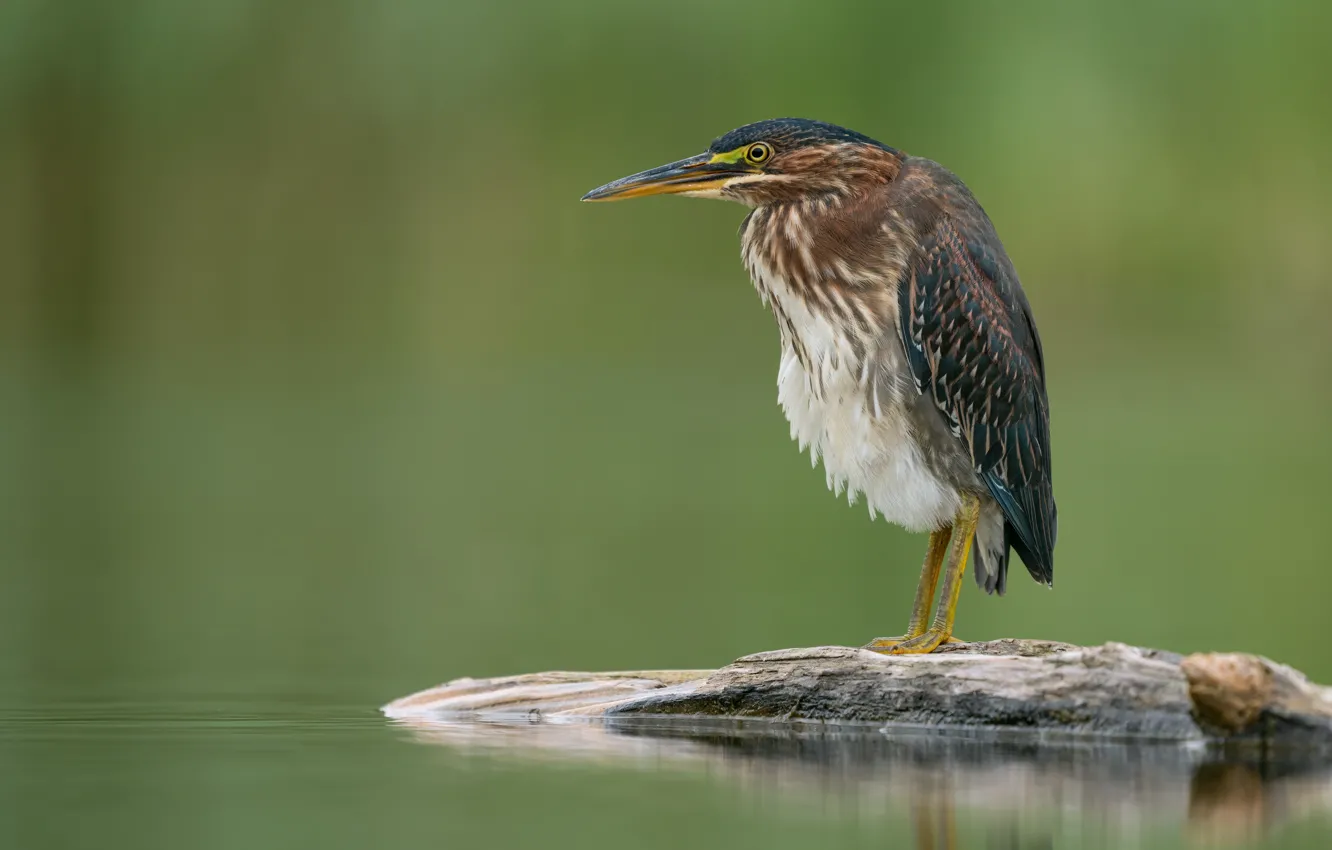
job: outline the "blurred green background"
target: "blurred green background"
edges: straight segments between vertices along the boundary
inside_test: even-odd
[[[777,334],[738,261],[739,206],[668,199],[597,208],[576,203],[583,191],[624,174],[702,150],[714,136],[748,121],[791,114],[834,121],[947,165],[967,180],[996,223],[1033,303],[1047,349],[1060,532],[1053,592],[1017,573],[1004,600],[965,588],[957,628],[966,639],[1012,636],[1261,652],[1332,681],[1332,652],[1322,635],[1332,586],[1327,534],[1332,422],[1332,159],[1332,6],[1322,2],[786,3],[450,2],[5,0],[0,14],[0,704],[42,715],[72,705],[343,708],[353,714],[445,678],[551,669],[709,667],[762,648],[862,641],[903,628],[925,541],[834,500],[791,441],[776,400]]]

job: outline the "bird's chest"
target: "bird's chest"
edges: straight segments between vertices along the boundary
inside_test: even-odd
[[[934,530],[951,521],[960,504],[956,493],[933,472],[918,438],[912,412],[919,395],[910,377],[895,329],[895,317],[887,316],[887,328],[871,335],[850,328],[837,306],[791,284],[761,261],[750,264],[755,285],[775,316],[781,335],[781,358],[778,375],[778,399],[801,450],[809,448],[812,464],[822,459],[829,488],[839,495],[845,489],[852,504],[863,493],[872,517],[878,512],[891,521],[917,531]]]

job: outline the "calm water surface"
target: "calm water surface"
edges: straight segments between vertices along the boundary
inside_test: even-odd
[[[604,731],[593,727],[394,725],[381,718],[371,704],[295,697],[289,692],[247,701],[206,695],[168,701],[61,700],[6,709],[0,717],[4,845],[12,847],[563,847],[968,847],[1001,848],[1215,846],[1317,848],[1331,841],[1332,772],[1309,765],[1228,764],[1183,749],[1080,745],[1042,749],[1025,742],[950,735],[846,733],[760,735],[721,727],[680,735],[640,726]]]

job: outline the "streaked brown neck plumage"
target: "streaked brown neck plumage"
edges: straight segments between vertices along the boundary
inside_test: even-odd
[[[784,341],[794,349],[804,365],[809,366],[799,327],[792,319],[789,298],[799,298],[810,312],[823,316],[845,333],[852,348],[862,354],[875,345],[895,319],[897,286],[914,238],[903,219],[892,207],[890,185],[902,168],[903,156],[893,151],[830,144],[798,152],[812,160],[800,163],[802,178],[735,188],[754,208],[741,227],[742,253],[746,268],[763,301],[773,311]]]

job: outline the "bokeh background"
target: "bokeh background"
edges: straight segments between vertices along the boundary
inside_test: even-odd
[[[925,541],[835,500],[792,442],[775,398],[777,334],[738,261],[739,206],[672,199],[587,207],[577,197],[602,182],[703,149],[715,135],[752,120],[791,114],[837,122],[951,167],[969,183],[995,221],[1033,303],[1047,349],[1060,532],[1053,592],[1016,573],[1004,600],[964,589],[958,633],[1262,652],[1331,681],[1328,484],[1332,476],[1332,193],[1332,6],[1322,2],[791,3],[447,2],[6,0],[0,17],[0,705],[94,721],[115,705],[141,719],[158,706],[355,713],[445,678],[550,669],[709,667],[762,648],[862,641],[902,630]],[[161,773],[134,773],[128,788],[200,790],[167,812],[150,793],[101,804],[108,819],[125,804],[175,839],[177,819],[211,810],[188,750],[160,754]],[[11,780],[2,804],[19,838],[79,828],[36,815],[60,783]],[[8,745],[39,778],[62,761],[16,733]]]

